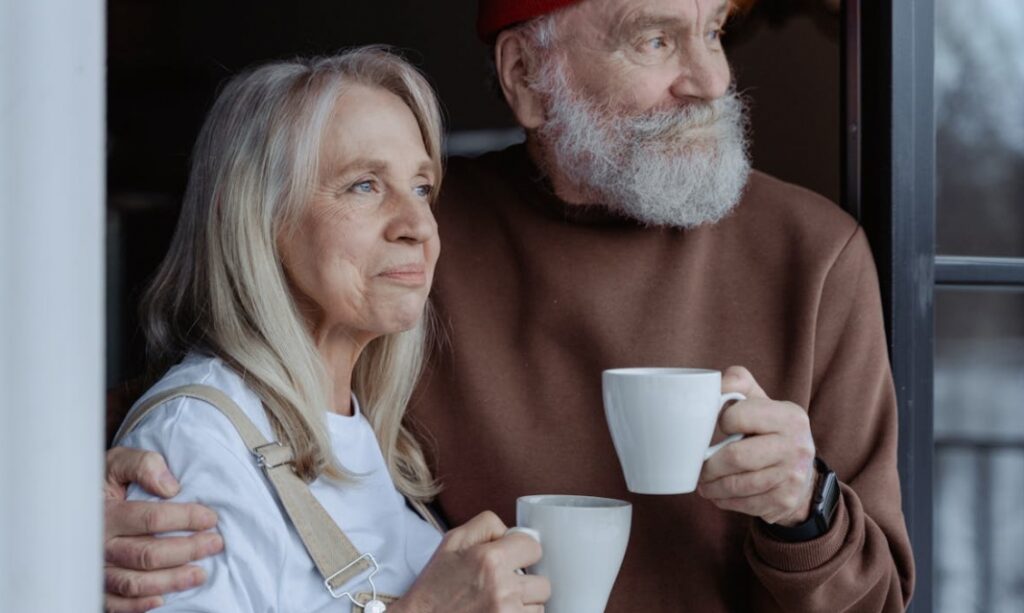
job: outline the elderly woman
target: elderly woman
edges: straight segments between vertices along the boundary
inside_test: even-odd
[[[172,367],[139,402],[152,407],[121,442],[161,453],[184,485],[176,500],[204,503],[217,511],[225,551],[201,563],[208,577],[201,587],[168,596],[162,611],[338,611],[352,605],[336,598],[368,591],[375,611],[405,612],[448,611],[541,611],[549,590],[546,580],[514,572],[540,558],[540,547],[526,535],[507,535],[498,517],[487,512],[444,536],[406,503],[427,501],[437,491],[420,447],[402,418],[418,375],[428,334],[424,311],[440,246],[431,206],[442,174],[439,111],[430,87],[412,67],[384,50],[370,47],[323,59],[268,64],[234,78],[220,94],[198,137],[182,213],[171,248],[143,301],[148,348],[158,368]],[[189,385],[209,386],[227,396],[266,439],[291,448],[291,469],[358,553],[369,554],[376,568],[371,586],[366,572],[328,590],[285,506],[231,421],[209,402],[185,395],[154,404],[158,394]],[[147,499],[147,493],[133,487],[129,499]]]

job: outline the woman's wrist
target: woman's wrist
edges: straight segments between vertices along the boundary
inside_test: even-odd
[[[425,613],[418,608],[409,598],[405,597],[397,600],[387,606],[387,613]]]

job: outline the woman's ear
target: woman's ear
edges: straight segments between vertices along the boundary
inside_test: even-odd
[[[527,130],[533,130],[540,127],[546,120],[542,98],[529,84],[534,75],[535,65],[520,33],[513,30],[506,30],[499,33],[494,48],[494,58],[497,76],[506,100],[520,125]]]

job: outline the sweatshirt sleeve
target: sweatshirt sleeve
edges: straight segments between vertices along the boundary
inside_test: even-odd
[[[911,548],[902,513],[897,464],[897,408],[887,349],[876,271],[864,232],[858,228],[834,261],[822,285],[814,342],[813,388],[808,410],[817,453],[836,472],[841,484],[841,496],[830,530],[819,538],[803,543],[786,543],[774,539],[753,522],[746,545],[746,556],[758,581],[754,609],[807,612],[885,612],[905,610],[913,589],[914,573]]]
[[[163,455],[172,474],[176,475],[182,488],[172,501],[198,503],[213,509],[218,515],[217,531],[222,535],[225,546],[221,553],[195,562],[206,572],[206,582],[199,587],[165,595],[165,605],[156,610],[162,612],[180,611],[222,613],[264,611],[280,611],[279,592],[281,564],[286,557],[282,535],[287,533],[277,502],[237,432],[225,416],[204,402],[190,398],[178,398],[154,409],[123,441],[122,445],[154,451]],[[133,484],[128,493],[129,500],[157,500]]]

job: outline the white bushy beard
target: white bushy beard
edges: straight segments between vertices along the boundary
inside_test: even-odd
[[[533,85],[547,100],[547,122],[535,132],[549,172],[553,171],[566,180],[589,202],[603,205],[647,225],[690,228],[722,219],[740,200],[750,172],[746,133],[747,119],[744,104],[734,90],[711,102],[693,102],[677,108],[631,115],[604,108],[576,93],[569,83],[563,61],[552,53],[540,72],[541,76]]]

